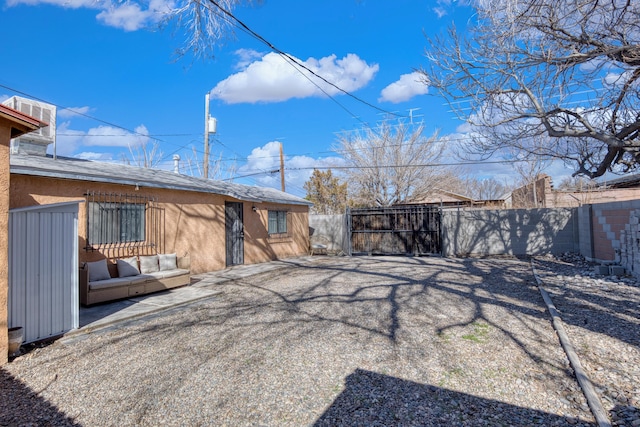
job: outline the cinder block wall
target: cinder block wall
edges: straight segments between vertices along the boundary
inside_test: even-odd
[[[313,229],[313,233],[310,238],[312,244],[317,243],[326,244],[328,251],[338,252],[341,251],[348,255],[349,251],[349,241],[350,237],[347,230],[347,219],[345,214],[340,215],[309,215],[309,227]]]
[[[577,209],[578,213],[578,232],[580,237],[579,240],[579,253],[583,255],[588,260],[594,260],[594,254],[593,230],[592,223],[592,205],[583,205]]]
[[[449,211],[443,212],[442,229],[442,247],[444,256],[521,255],[559,254],[565,252],[576,252],[580,249],[579,240],[579,214],[577,208],[554,208],[548,209],[479,210]]]
[[[444,211],[442,217],[442,252],[443,256],[524,255],[558,254],[566,252],[578,252],[591,261],[623,265],[628,272],[640,277],[640,200],[585,205],[574,208],[519,209],[503,210],[466,210]],[[346,228],[346,219],[344,215],[310,215],[310,226],[316,228],[315,235],[328,238],[334,247],[348,248],[349,238]]]
[[[591,221],[593,245],[591,260],[606,263],[620,263],[629,271],[633,271],[633,265],[637,263],[633,256],[629,258],[638,242],[632,239],[633,235],[637,235],[637,215],[636,211],[640,209],[640,200],[627,201],[597,204],[591,205]],[[581,252],[584,256],[588,255],[581,248]]]

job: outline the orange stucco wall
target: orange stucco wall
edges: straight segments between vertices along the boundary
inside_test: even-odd
[[[188,254],[191,260],[191,269],[194,274],[226,268],[225,235],[225,201],[239,201],[234,199],[212,194],[141,187],[138,191],[132,186],[47,178],[13,174],[11,178],[11,208],[78,200],[84,200],[84,194],[88,191],[94,191],[148,195],[156,198],[163,226],[162,237],[155,251],[161,253],[176,253],[180,256]],[[308,206],[243,202],[243,212],[245,232],[244,243],[244,264],[252,264],[287,257],[302,255],[308,252]],[[287,210],[291,237],[278,239],[268,238],[267,229],[267,209]],[[78,218],[80,262],[95,260],[105,257],[111,258],[115,255],[86,250],[86,218],[85,203],[81,203]],[[119,256],[138,254],[124,250]]]
[[[9,148],[11,127],[10,123],[0,118],[0,366],[8,361],[8,221],[9,199]]]

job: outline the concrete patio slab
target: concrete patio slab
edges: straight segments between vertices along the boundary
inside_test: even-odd
[[[158,313],[162,311],[211,298],[215,298],[220,292],[217,288],[220,284],[233,280],[239,279],[262,273],[276,270],[291,265],[304,265],[310,261],[311,257],[301,257],[251,265],[244,265],[234,266],[223,270],[192,275],[190,285],[153,294],[145,295],[88,307],[81,307],[79,314],[79,328],[65,334],[61,341],[76,339],[81,335],[105,328]]]

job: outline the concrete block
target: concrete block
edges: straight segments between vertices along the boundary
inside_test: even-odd
[[[605,265],[594,266],[594,273],[600,275],[608,275],[609,273],[609,266]]]
[[[609,265],[611,275],[620,276],[625,274],[625,269],[623,266],[617,265],[611,265],[610,267]]]

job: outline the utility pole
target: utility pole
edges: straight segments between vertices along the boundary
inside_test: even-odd
[[[209,160],[210,155],[209,142],[209,133],[215,134],[217,127],[217,122],[216,118],[210,116],[209,103],[210,105],[210,96],[208,92],[205,96],[205,122],[204,145],[204,151],[203,172],[204,178],[208,180]]]
[[[281,188],[282,192],[285,192],[285,179],[284,166],[283,145],[284,144],[280,143],[280,166],[281,184]]]
[[[208,179],[209,159],[209,98],[210,96],[208,91],[205,97],[205,121],[204,144],[204,150],[203,171],[204,179]]]

